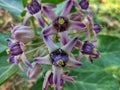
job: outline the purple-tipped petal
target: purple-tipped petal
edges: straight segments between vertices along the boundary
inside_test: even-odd
[[[81,48],[82,46],[82,41],[78,40],[76,44],[76,47]]]
[[[89,41],[90,39],[90,30],[88,26],[87,28],[86,37],[85,41]]]
[[[45,3],[45,5],[44,6],[50,9],[56,8],[56,5],[49,3]]]
[[[78,30],[87,28],[85,27],[87,26],[83,23],[78,21],[72,21],[71,19],[70,24],[70,28],[73,29]]]
[[[51,62],[50,63],[50,59],[49,55],[42,57],[38,57],[34,59],[35,62],[39,64],[50,64]]]
[[[32,66],[30,62],[28,60],[24,53],[22,54],[21,55],[21,59],[25,65],[29,67],[30,68],[32,68]]]
[[[74,21],[82,21],[83,16],[81,12],[79,11],[76,12],[72,14],[71,13],[70,19]]]
[[[88,14],[88,15],[92,17],[92,16],[96,15],[95,14],[92,10],[88,9],[84,11]]]
[[[54,20],[56,18],[56,14],[55,16],[54,12],[51,12],[53,11],[49,9],[45,6],[43,6],[43,11],[46,16],[52,20]]]
[[[48,27],[44,29],[43,29],[42,33],[44,36],[48,36],[54,33],[55,33],[55,31],[52,25]]]
[[[26,16],[25,14],[22,24],[23,25],[25,25],[30,17],[31,16],[30,13],[26,12]]]
[[[62,68],[58,67],[54,67],[53,70],[54,68],[53,73],[53,82],[55,85],[54,90],[60,90],[60,84],[61,78]]]
[[[77,7],[78,8],[80,8],[80,6],[77,0],[76,2],[75,0],[73,1],[73,5]]]
[[[43,27],[45,26],[43,17],[39,14],[41,13],[36,13],[38,14],[34,14],[34,16],[39,23],[40,26]]]
[[[80,59],[84,56],[83,55],[80,50],[79,53],[75,58],[76,58],[76,60],[80,61],[78,60],[82,60]]]
[[[20,48],[23,50],[21,51],[25,51],[25,46],[23,42],[19,42],[20,46]]]
[[[18,64],[19,63],[18,58],[17,56],[9,55],[8,60],[9,63],[14,64]]]
[[[12,46],[10,45],[12,44],[16,41],[14,40],[9,38],[5,40],[8,42],[8,47]]]
[[[97,41],[97,35],[95,31],[93,30],[92,29],[94,36],[94,40],[91,42],[95,44]]]
[[[60,14],[63,16],[67,16],[69,13],[73,5],[73,0],[67,0],[66,4],[65,5],[62,13]]]
[[[35,63],[32,63],[33,68],[29,68],[29,70],[27,72],[27,76],[30,78],[36,78],[40,73],[42,69],[42,68],[39,64]]]
[[[72,82],[74,81],[75,76],[62,75],[62,79],[67,81]]]
[[[48,48],[49,52],[53,52],[53,51],[58,49],[58,45],[57,47],[53,42],[50,37],[46,36],[43,37],[45,38],[43,38],[45,43]]]
[[[76,44],[78,40],[78,37],[75,37],[64,46],[60,48],[64,49],[63,50],[69,54],[72,50],[72,49]]]
[[[69,41],[68,33],[66,32],[62,32],[60,33],[59,33],[62,45],[63,44],[64,45],[68,43]]]
[[[25,70],[21,64],[20,62],[18,65],[21,71],[25,73],[25,75],[27,71]]]
[[[82,63],[78,61],[73,57],[69,57],[69,60],[67,64],[67,67],[72,68],[77,66],[81,66],[82,64]]]
[[[52,72],[51,70],[47,72],[44,78],[43,87],[42,85],[42,90],[47,90],[49,82],[49,80],[50,76]]]

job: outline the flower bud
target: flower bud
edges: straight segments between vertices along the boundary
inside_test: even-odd
[[[17,25],[19,26],[13,26],[11,30],[12,36],[13,38],[21,42],[25,42],[23,43],[31,41],[34,37],[34,32],[31,27],[22,25]]]
[[[37,13],[41,10],[41,6],[37,0],[32,0],[32,2],[30,2],[27,6],[27,8],[30,14],[32,14],[32,15]]]
[[[79,4],[81,8],[82,9],[86,10],[87,8],[88,10],[89,4],[88,0],[81,0]]]
[[[98,33],[101,31],[101,26],[98,24],[94,24],[94,30],[97,34]]]
[[[82,48],[81,52],[85,55],[89,56],[90,61],[93,63],[93,60],[91,59],[95,58],[99,58],[100,57],[100,53],[99,52],[92,43],[91,43],[87,41],[85,41],[82,47]]]

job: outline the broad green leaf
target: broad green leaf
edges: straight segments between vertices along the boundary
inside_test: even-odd
[[[66,1],[64,0],[42,0],[43,3],[49,3],[58,4],[62,2],[62,1]]]
[[[9,65],[7,61],[8,56],[5,51],[1,53],[0,54],[0,70],[1,68],[1,67],[5,67]]]
[[[7,49],[7,44],[6,39],[10,37],[10,36],[7,32],[6,34],[4,33],[0,33],[0,53],[1,53]]]
[[[5,71],[0,74],[0,85],[1,85],[6,81],[19,70],[17,65],[12,65],[5,70]],[[5,66],[5,68],[6,68],[6,67]]]
[[[112,36],[99,35],[98,37],[98,41],[97,46],[100,52],[108,52],[119,51],[120,49],[120,38]]]
[[[0,0],[0,7],[2,7],[2,8],[7,10],[12,14],[15,16],[20,16],[20,12],[21,13],[23,9],[22,5],[22,1],[20,0]]]

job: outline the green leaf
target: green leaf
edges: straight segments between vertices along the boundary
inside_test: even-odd
[[[2,7],[2,8],[7,10],[12,14],[15,16],[20,16],[20,12],[21,13],[23,9],[22,5],[22,1],[20,0],[0,0],[0,7]],[[25,0],[25,1],[26,1],[27,0]]]
[[[6,53],[7,52],[3,52],[1,53],[0,54],[0,85],[1,85],[5,82],[13,75],[18,71],[18,69],[17,65],[14,65],[8,64],[7,60],[8,56]]]
[[[7,44],[6,39],[10,37],[10,34],[6,33],[7,34],[3,33],[0,33],[0,53],[4,52],[7,48]]]
[[[23,7],[25,7],[27,3],[27,0],[22,0]]]
[[[120,38],[114,36],[110,36],[100,35],[98,37],[98,41],[97,46],[100,52],[108,52],[119,51],[120,49]]]
[[[62,2],[63,1],[65,0],[42,0],[43,3],[49,3],[58,4]]]
[[[10,67],[7,67],[7,68],[5,67],[3,70],[5,69],[5,71],[0,74],[0,85],[2,85],[6,81],[19,70],[17,65],[12,65]],[[6,69],[5,68],[6,68]]]

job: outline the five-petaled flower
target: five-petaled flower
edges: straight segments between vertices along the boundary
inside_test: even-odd
[[[52,40],[47,36],[44,36],[44,41],[47,47],[48,47],[49,53],[49,54],[43,57],[36,57],[34,61],[35,62],[39,64],[48,64],[52,65],[53,69],[53,82],[55,86],[54,89],[56,90],[60,90],[60,83],[63,67],[67,66],[65,67],[69,67],[71,68],[77,66],[81,66],[82,64],[82,63],[76,60],[74,56],[73,56],[71,52],[73,47],[74,47],[78,40],[78,37],[75,37],[71,40],[65,45],[60,48],[54,44]],[[44,88],[43,90],[45,90]]]
[[[23,21],[23,25],[25,25],[30,16],[34,16],[37,21],[38,21],[40,26],[43,27],[45,26],[44,19],[42,15],[42,12],[46,14],[45,12],[47,12],[43,9],[45,8],[52,12],[51,9],[57,7],[54,5],[49,3],[45,4],[41,4],[39,0],[30,0],[32,1],[28,4],[27,5],[25,8],[26,12],[27,11]],[[47,16],[49,16],[48,14]]]
[[[48,14],[48,17],[52,20],[52,24],[46,28],[44,29],[43,29],[42,33],[45,37],[46,36],[50,35],[54,33],[59,33],[62,41],[63,37],[64,39],[65,37],[68,42],[68,38],[65,31],[70,30],[68,29],[79,30],[87,28],[86,27],[86,26],[83,22],[77,21],[75,21],[71,20],[69,16],[68,16],[73,5],[74,1],[72,0],[67,0],[66,4],[65,5],[63,10],[60,15],[56,15],[52,12],[46,8],[43,8],[46,14],[47,16]],[[63,43],[64,45],[64,40]]]
[[[21,42],[15,41],[17,40],[7,39],[8,45],[7,53],[9,54],[8,61],[9,62],[13,64],[18,64],[21,70],[24,71],[22,66],[21,65],[21,61],[20,61],[21,59],[23,63],[30,68],[32,68],[32,66],[30,62],[28,61],[26,56],[25,55],[24,50],[25,52],[24,44]]]
[[[54,87],[55,87],[55,85],[53,81],[53,74],[54,74],[52,70],[49,70],[46,74],[44,79],[43,86],[42,90],[47,90],[48,86],[50,85]],[[76,76],[68,76],[68,72],[63,72],[62,74],[61,72],[61,77],[59,83],[61,88],[64,84],[65,82],[66,81],[73,82],[75,77]],[[58,90],[60,89],[56,89],[54,90]]]

